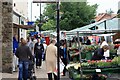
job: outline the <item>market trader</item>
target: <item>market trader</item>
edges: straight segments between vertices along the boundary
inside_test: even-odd
[[[98,60],[105,59],[104,52],[105,52],[109,49],[107,45],[105,45],[101,48],[97,49],[94,53],[93,58],[92,56],[92,60]]]

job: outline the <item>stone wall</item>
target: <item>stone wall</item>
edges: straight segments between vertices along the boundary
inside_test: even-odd
[[[13,11],[12,4],[12,0],[2,0],[2,72],[12,72],[12,53],[13,55],[12,50],[12,38],[13,26],[12,21]]]
[[[2,2],[0,0],[0,73],[2,70]]]

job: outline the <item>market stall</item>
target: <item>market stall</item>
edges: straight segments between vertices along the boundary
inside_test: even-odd
[[[90,35],[96,34],[100,34],[101,32],[101,34],[105,31],[100,31],[96,32],[92,31],[88,31],[88,33],[86,30],[85,33],[83,33],[84,32],[83,30],[82,32],[82,33],[81,32],[77,32],[76,35],[77,33],[77,37],[76,41],[77,39],[78,41],[75,42],[77,43],[72,44],[72,46],[69,50],[70,58],[70,62],[67,67],[69,73],[69,77],[73,79],[74,80],[80,80],[82,78],[84,80],[90,80],[95,77],[93,76],[95,75],[99,77],[97,78],[101,78],[98,80],[106,80],[106,79],[108,76],[108,74],[119,73],[120,69],[120,66],[118,65],[119,61],[114,62],[114,60],[112,60],[116,55],[117,57],[116,52],[117,54],[117,50],[112,47],[114,46],[112,45],[109,46],[113,46],[111,47],[110,48],[110,57],[109,59],[111,60],[96,61],[91,60],[92,57],[94,53],[94,51],[98,49],[99,48],[101,47],[98,45],[81,45],[80,41],[79,40],[79,35],[79,34],[89,34],[89,35],[92,34]],[[110,32],[112,31],[109,31],[105,30],[109,33],[115,33],[114,31]],[[98,79],[93,79],[96,80]],[[71,67],[68,67],[69,66]],[[101,79],[102,78],[104,79]]]
[[[70,62],[67,66],[68,71],[69,73],[69,77],[73,79],[74,80],[102,80],[106,80],[106,78],[110,76],[107,75],[115,73],[119,74],[120,68],[119,63],[120,65],[119,59],[120,57],[117,57],[117,51],[118,50],[114,49],[114,44],[109,44],[110,55],[109,59],[102,60],[96,61],[91,60],[91,58],[93,55],[95,50],[96,50],[101,47],[97,44],[91,45],[85,45],[80,43],[79,37],[90,36],[99,36],[99,37],[103,36],[105,37],[110,36],[111,39],[113,35],[117,35],[115,34],[120,31],[119,27],[118,26],[120,18],[112,18],[114,19],[105,20],[93,23],[93,24],[88,25],[78,28],[72,30],[66,33],[66,35],[73,35],[77,37],[76,43],[76,45],[78,45],[73,47],[73,43],[69,51],[71,61]],[[96,75],[98,79],[93,79],[91,78],[95,78]],[[94,26],[94,29],[90,29],[93,28]]]
[[[95,75],[96,75],[96,78],[100,78],[98,79],[94,79],[95,80],[106,80],[109,76],[107,75],[116,73],[119,74],[120,70],[120,57],[115,57],[114,59],[110,60],[101,60],[95,61],[91,60],[93,61],[88,60],[87,62],[82,62],[81,64],[79,63],[72,63],[68,64],[66,68],[68,69],[69,73],[69,77],[74,80],[82,80],[80,79],[87,80],[93,80],[93,78],[95,78]],[[82,72],[83,74],[81,78],[80,72],[80,68],[82,68]]]

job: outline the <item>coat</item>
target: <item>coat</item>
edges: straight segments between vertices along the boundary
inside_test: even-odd
[[[41,56],[44,51],[44,47],[43,44],[36,43],[34,47],[34,53],[37,57],[39,53]]]
[[[21,46],[17,48],[15,55],[19,58],[19,61],[29,61],[30,59],[33,60],[33,56],[28,46],[24,45],[21,45]]]
[[[104,59],[104,55],[103,57],[104,53],[104,52],[103,48],[101,48],[97,49],[94,53],[94,56],[93,54],[92,60],[99,60]]]
[[[15,53],[17,48],[19,47],[19,42],[15,39],[17,38],[13,37],[13,53]]]
[[[57,62],[57,47],[55,45],[51,44],[47,47],[46,54],[46,65],[47,73],[53,73],[55,71]]]

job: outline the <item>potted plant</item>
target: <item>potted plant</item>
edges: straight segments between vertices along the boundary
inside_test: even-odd
[[[95,47],[92,45],[87,45],[83,47],[82,52],[83,53],[85,54],[86,58],[86,60],[91,60],[92,56],[92,54],[95,50]]]

